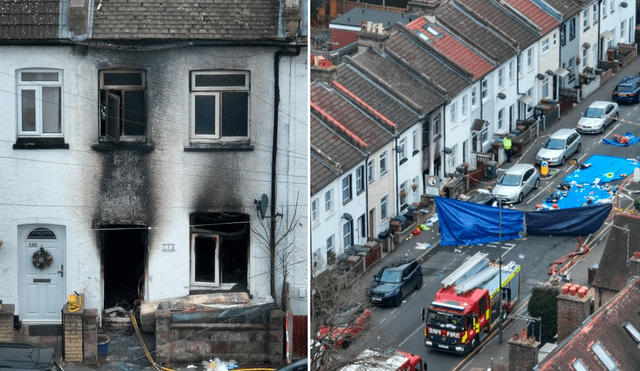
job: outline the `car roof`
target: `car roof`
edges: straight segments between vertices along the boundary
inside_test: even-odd
[[[611,102],[605,101],[594,101],[589,105],[590,109],[592,107],[600,108],[604,108],[608,105],[612,103]]]
[[[564,129],[560,129],[551,135],[550,138],[557,138],[564,139],[577,132],[575,129],[563,128]]]
[[[520,174],[533,167],[533,165],[529,164],[518,164],[510,168],[506,171],[506,174]]]
[[[620,80],[619,85],[634,85],[640,78],[640,76],[625,76]]]

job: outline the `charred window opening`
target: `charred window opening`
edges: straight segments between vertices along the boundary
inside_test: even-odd
[[[191,215],[190,221],[191,231],[191,266],[190,271],[192,291],[212,289],[232,289],[247,290],[248,258],[250,230],[249,224],[250,220],[249,215],[236,213],[196,213]]]
[[[100,92],[100,141],[118,143],[122,141],[145,141],[147,133],[146,94],[146,83],[145,72],[140,70],[105,70],[99,72]]]

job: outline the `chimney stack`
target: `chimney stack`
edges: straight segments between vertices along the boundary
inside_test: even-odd
[[[384,50],[385,44],[389,37],[389,33],[384,30],[384,25],[380,23],[374,23],[369,21],[365,23],[362,23],[361,28],[357,35],[359,52],[364,52],[367,48],[371,48],[379,50]]]
[[[337,74],[337,67],[333,65],[331,60],[320,56],[316,56],[311,53],[311,80],[318,79],[330,87],[332,81],[336,80]]]
[[[528,371],[533,370],[538,363],[538,355],[540,342],[536,342],[535,337],[527,337],[527,329],[522,329],[521,337],[516,334],[515,333],[512,339],[508,341],[509,345],[509,371]]]
[[[627,260],[630,265],[631,277],[636,276],[640,277],[640,252],[636,251],[635,251],[632,256]]]
[[[442,2],[442,0],[410,0],[407,5],[407,11],[410,13],[415,13],[431,17],[435,17],[438,9]]]
[[[591,303],[593,299],[593,294],[586,286],[574,285],[567,283],[562,287],[562,291],[558,296],[558,318],[557,323],[558,327],[557,342],[561,342],[573,333],[576,329],[580,327],[583,321],[591,315]]]

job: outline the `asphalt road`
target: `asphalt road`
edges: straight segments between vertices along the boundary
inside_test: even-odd
[[[423,344],[424,334],[424,325],[420,320],[420,311],[431,302],[440,286],[440,281],[461,264],[465,259],[479,251],[486,252],[493,258],[498,258],[500,253],[504,262],[514,261],[522,266],[520,306],[526,305],[531,287],[546,282],[549,278],[549,264],[575,250],[580,242],[578,237],[548,237],[530,236],[525,238],[503,242],[501,248],[497,243],[484,245],[460,247],[438,247],[433,250],[429,259],[423,262],[424,286],[405,297],[401,306],[389,308],[372,307],[372,325],[352,346],[350,350],[358,352],[369,347],[381,348],[390,347],[419,354],[428,362],[430,371],[467,370],[470,358],[425,348]],[[640,158],[640,144],[627,147],[620,147],[602,144],[602,137],[610,138],[615,134],[631,133],[640,137],[640,105],[620,105],[619,120],[608,127],[604,134],[592,135],[582,134],[582,151],[570,157],[581,162],[596,154],[629,158]],[[545,137],[561,128],[574,128],[579,119],[590,103],[596,100],[610,100],[612,89],[625,74],[637,73],[640,61],[636,60],[612,78],[597,91],[588,97],[543,132],[540,139],[532,141],[522,155],[505,165],[511,166],[516,162],[535,163],[535,155]],[[540,187],[529,194],[516,208],[523,210],[534,210],[536,204],[544,202],[566,175],[576,169],[568,161],[564,166],[552,168],[560,172],[555,176],[542,181]],[[597,233],[582,238],[593,248],[606,242],[606,233],[603,226]],[[630,205],[633,200],[629,197],[622,197],[623,207]],[[369,276],[364,276],[362,280],[368,280]]]

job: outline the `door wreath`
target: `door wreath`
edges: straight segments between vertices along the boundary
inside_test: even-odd
[[[41,247],[39,251],[37,251],[33,254],[32,261],[34,266],[42,271],[43,270],[47,268],[51,265],[53,260],[50,254],[42,247]]]

